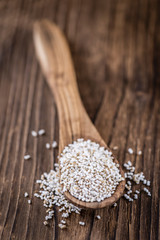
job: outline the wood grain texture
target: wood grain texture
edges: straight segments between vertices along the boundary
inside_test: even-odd
[[[74,239],[79,240],[90,239],[94,240],[113,239],[119,240],[134,239],[158,239],[160,231],[159,211],[160,133],[160,35],[159,27],[160,23],[160,9],[158,0],[139,0],[133,1],[124,0],[120,1],[104,0],[95,1],[87,0],[57,0],[35,1],[9,0],[0,2],[0,85],[0,239],[12,239]],[[143,192],[139,199],[131,204],[122,199],[118,203],[118,207],[84,212],[81,217],[73,214],[69,220],[69,227],[67,231],[62,231],[57,227],[60,217],[57,208],[55,216],[49,227],[45,227],[42,223],[45,215],[45,211],[40,200],[33,198],[32,205],[27,204],[27,200],[22,196],[26,190],[31,196],[38,187],[35,182],[43,172],[51,169],[58,153],[45,150],[45,143],[54,139],[58,140],[58,127],[57,114],[54,101],[40,71],[35,55],[32,39],[32,25],[34,21],[43,18],[48,18],[56,22],[65,33],[69,42],[75,66],[80,94],[86,110],[103,138],[110,147],[117,145],[119,149],[115,154],[122,165],[128,159],[134,163],[137,171],[143,171],[147,178],[151,180],[151,187],[152,197],[148,198]],[[33,139],[29,131],[33,129],[37,130],[45,127],[47,135],[38,139]],[[134,155],[130,157],[127,153],[128,147],[132,147],[134,151],[143,150],[142,156]],[[31,154],[32,160],[27,162],[22,159],[25,153]],[[82,227],[77,224],[79,220],[86,221],[86,226]],[[101,214],[101,220],[97,221],[94,216]]]

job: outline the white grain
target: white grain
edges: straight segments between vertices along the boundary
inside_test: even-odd
[[[28,160],[32,158],[31,157],[30,155],[25,155],[24,158],[24,160]]]
[[[45,134],[45,130],[43,129],[41,129],[38,131],[38,135],[41,136]]]
[[[79,221],[79,225],[84,226],[85,224],[85,222]]]
[[[78,139],[71,144],[65,147],[59,158],[60,163],[61,179],[61,183],[63,186],[63,190],[64,192],[68,190],[70,194],[80,200],[87,202],[92,202],[96,201],[100,202],[107,198],[111,197],[114,193],[117,187],[122,180],[119,168],[119,164],[114,163],[112,153],[103,147],[96,143],[89,140]]]
[[[58,223],[59,228],[64,229],[66,228],[66,225],[60,223],[59,225]]]
[[[133,154],[133,149],[132,148],[128,148],[128,152],[129,154]]]
[[[33,137],[37,137],[37,132],[33,130],[32,129],[31,134]]]
[[[142,151],[140,149],[138,152],[138,155],[142,155]]]
[[[114,146],[113,149],[114,150],[118,150],[118,146]]]
[[[29,196],[30,195],[26,192],[25,191],[24,196],[25,198]]]
[[[46,149],[50,149],[51,147],[49,143],[46,143]]]
[[[49,222],[45,221],[43,223],[45,226],[49,224],[47,223]]]
[[[52,148],[56,148],[57,146],[57,142],[55,141],[53,141],[52,146]]]

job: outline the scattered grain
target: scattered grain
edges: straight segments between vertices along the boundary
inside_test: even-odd
[[[51,147],[49,143],[46,143],[46,149],[50,149]]]
[[[54,206],[55,205],[59,207],[59,211],[61,209],[63,213],[62,212],[62,217],[64,218],[68,218],[71,213],[74,212],[78,214],[80,214],[81,209],[76,206],[75,206],[65,198],[64,193],[63,195],[62,187],[60,184],[60,179],[59,175],[58,164],[56,164],[57,169],[56,171],[52,170],[47,174],[48,173],[44,173],[41,177],[41,180],[37,180],[36,182],[42,187],[39,191],[39,193],[35,193],[34,196],[41,199],[43,202],[43,206],[47,208],[47,211],[48,215],[46,215],[45,220],[48,220],[53,218],[54,212],[53,208]]]
[[[25,198],[29,196],[30,195],[26,192],[25,191],[24,196]]]
[[[47,223],[49,222],[45,221],[43,223],[45,226],[49,224]]]
[[[56,148],[57,146],[57,142],[55,141],[53,141],[52,146],[52,148]]]
[[[114,150],[118,150],[118,146],[114,146],[113,149]]]
[[[37,137],[37,132],[33,130],[32,129],[31,134],[33,137]]]
[[[142,155],[142,151],[140,149],[138,152],[138,155]]]
[[[28,160],[32,158],[31,157],[30,155],[25,155],[24,158],[24,160]]]
[[[79,225],[84,226],[85,224],[85,222],[79,221]]]
[[[71,164],[69,165],[68,174],[71,174],[70,183],[73,183],[72,180],[77,181],[72,174],[74,167],[77,163],[76,160],[80,161],[83,166],[81,169],[83,173],[87,173],[85,176],[85,182],[87,176],[87,181],[91,184],[90,180],[91,180],[88,176],[88,170],[92,171],[92,176],[96,177],[96,169],[103,172],[104,168],[106,169],[106,158],[101,157],[102,163],[100,167],[95,161],[95,159],[100,157],[96,151],[100,149],[100,152],[106,151],[104,155],[108,157],[110,161],[109,162],[112,170],[111,173],[107,167],[108,178],[114,173],[113,169],[116,170],[118,169],[118,173],[120,176],[119,172],[118,165],[114,165],[112,160],[113,160],[111,152],[108,151],[101,147],[97,144],[90,141],[91,140],[85,141],[83,139],[80,139],[66,147],[60,157],[61,166],[60,167],[62,174],[64,174],[63,178],[61,179],[61,183],[64,183],[65,172],[68,167],[67,161],[71,160]],[[41,199],[44,203],[43,204],[47,209],[48,214],[45,218],[44,225],[48,225],[48,220],[53,218],[54,213],[53,206],[55,205],[59,207],[59,211],[62,212],[62,218],[67,219],[72,212],[80,214],[81,209],[75,206],[66,199],[65,200],[64,192],[67,188],[66,184],[63,190],[60,183],[59,164],[55,162],[55,171],[51,170],[49,173],[45,173],[41,176],[41,180],[37,180],[37,183],[40,184],[40,188],[39,193],[34,193],[34,196]],[[132,183],[138,184],[141,182],[146,185],[150,187],[150,182],[145,179],[143,172],[135,173],[135,168],[129,160],[128,162],[123,165],[126,169],[125,178],[129,180],[125,186],[128,192],[123,195],[125,199],[131,202],[135,199],[138,199],[138,195],[141,191],[135,190],[132,197]],[[88,147],[88,145],[93,144],[94,150],[84,151],[83,144],[85,142],[85,147]],[[62,219],[58,226],[62,229],[66,228],[66,220]],[[85,157],[86,158],[90,159],[92,155],[94,159],[93,167],[91,163],[83,161]],[[150,192],[147,188],[142,189],[147,193],[148,196],[152,196]],[[83,180],[81,174],[79,174],[79,181],[83,184]],[[118,175],[118,183],[125,179]],[[98,182],[97,187],[101,184],[100,178],[95,178]],[[57,147],[57,143],[54,141],[52,145],[53,148]],[[133,150],[129,147],[128,152],[133,155]],[[77,152],[75,148],[77,143],[80,144],[80,149],[78,145]],[[50,144],[47,143],[45,147],[49,149]],[[85,191],[85,195],[89,187],[89,185],[87,185]],[[80,221],[79,224],[83,226],[86,224]],[[114,150],[118,149],[118,146],[113,147]],[[101,219],[100,215],[97,215],[96,218]],[[63,168],[64,162],[66,165],[66,169]],[[82,194],[82,200],[85,201],[85,198]],[[76,190],[77,185],[72,185]],[[83,153],[83,157],[81,157],[81,149]],[[27,192],[23,195],[27,198]],[[117,203],[114,203],[113,207],[117,206]],[[140,150],[137,155],[141,155]],[[95,184],[95,189],[98,189]],[[30,200],[28,200],[28,203],[31,203]],[[105,175],[103,175],[102,180]],[[95,191],[96,195],[98,193]]]
[[[45,134],[45,130],[43,129],[41,129],[38,131],[38,135],[41,136]]]
[[[138,199],[138,195],[136,194],[134,194],[134,199]]]
[[[149,186],[150,186],[150,181],[147,181],[146,185]]]
[[[132,148],[128,148],[128,152],[129,154],[133,154],[133,149]]]
[[[66,225],[60,223],[59,225],[58,223],[59,228],[64,229],[66,228]]]

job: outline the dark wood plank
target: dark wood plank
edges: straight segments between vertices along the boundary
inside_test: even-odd
[[[74,239],[79,240],[90,239],[94,240],[113,239],[158,239],[160,230],[159,226],[160,144],[160,50],[160,14],[159,0],[114,1],[110,0],[105,1],[63,0],[30,1],[26,0],[9,0],[0,2],[0,115],[0,239]],[[57,152],[46,151],[45,143],[54,139],[58,140],[58,126],[57,115],[54,100],[48,88],[45,83],[35,56],[32,40],[32,23],[39,18],[48,18],[55,21],[64,31],[68,39],[75,64],[80,92],[83,101],[89,115],[104,139],[111,148],[116,145],[120,147],[115,153],[121,164],[130,159],[135,165],[137,171],[143,171],[148,179],[151,179],[152,198],[147,198],[143,192],[140,199],[131,204],[122,199],[118,203],[118,207],[92,211],[84,211],[80,217],[73,214],[69,219],[69,229],[62,231],[57,226],[60,216],[57,208],[55,217],[48,228],[43,225],[45,211],[40,200],[33,198],[32,205],[28,205],[27,200],[22,196],[26,190],[32,197],[34,192],[39,187],[34,183],[44,171],[49,171],[53,166]],[[33,129],[37,130],[40,128],[45,128],[47,134],[42,138],[34,140],[29,132]],[[143,150],[143,156],[128,156],[127,151],[128,147],[132,147],[134,151]],[[27,162],[23,161],[23,155],[28,152],[32,155],[32,160]],[[82,227],[77,224],[80,219],[86,221],[86,226]],[[98,213],[103,217],[98,222],[95,217]]]

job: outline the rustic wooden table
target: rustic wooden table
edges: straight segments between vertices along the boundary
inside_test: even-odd
[[[90,239],[94,240],[115,239],[119,240],[158,239],[159,230],[159,203],[158,190],[160,182],[160,77],[160,33],[159,29],[160,21],[160,9],[158,5],[158,0],[123,0],[119,1],[107,0],[92,1],[88,0],[48,0],[30,1],[12,0],[4,1],[0,0],[0,7],[0,238],[4,240],[11,239],[22,240],[27,239],[41,240],[45,239],[76,240]],[[30,206],[23,194],[27,191],[31,197],[38,186],[34,183],[44,171],[48,172],[53,166],[57,152],[45,150],[45,143],[54,139],[58,140],[58,125],[57,114],[54,101],[49,89],[45,82],[35,56],[32,37],[32,24],[36,19],[47,18],[56,22],[65,33],[69,42],[77,74],[78,84],[83,102],[89,115],[104,139],[110,147],[118,146],[118,150],[114,152],[121,164],[130,159],[136,167],[136,171],[143,171],[147,178],[151,180],[151,186],[152,198],[147,197],[143,191],[138,200],[130,203],[121,198],[116,208],[111,207],[100,210],[84,212],[81,217],[73,214],[69,219],[69,228],[61,231],[57,226],[60,216],[57,208],[55,216],[49,227],[43,225],[45,210],[40,200],[33,198]],[[36,139],[31,136],[31,130],[46,129],[46,136]],[[127,150],[130,146],[134,151],[143,150],[142,156],[128,154]],[[23,157],[28,152],[33,158],[29,161],[24,161]],[[81,218],[87,223],[84,227],[77,225]],[[95,221],[96,214],[101,215],[101,220]]]

